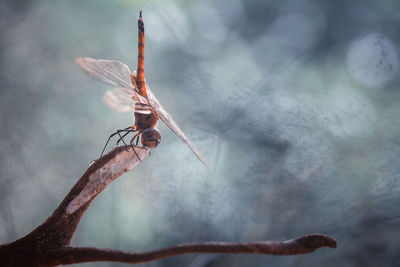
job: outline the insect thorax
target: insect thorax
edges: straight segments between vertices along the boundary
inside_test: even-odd
[[[156,115],[154,114],[141,114],[135,113],[135,124],[138,130],[144,130],[148,128],[152,128],[155,127],[156,124],[158,119]]]

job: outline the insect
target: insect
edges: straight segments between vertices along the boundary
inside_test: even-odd
[[[85,71],[90,75],[99,80],[115,87],[113,90],[108,90],[104,96],[104,101],[112,108],[121,112],[133,112],[135,119],[134,125],[126,128],[118,130],[109,137],[103,150],[101,155],[103,155],[108,143],[113,136],[118,135],[117,146],[121,141],[126,145],[124,137],[131,133],[135,133],[130,142],[132,146],[136,139],[136,146],[140,139],[142,145],[149,148],[156,148],[161,141],[161,132],[155,127],[159,118],[184,142],[204,165],[209,168],[209,165],[196,148],[189,140],[168,112],[163,107],[154,95],[145,81],[144,74],[144,43],[145,39],[144,30],[144,25],[142,17],[142,12],[140,12],[138,23],[138,64],[137,71],[132,73],[127,65],[119,61],[115,60],[94,59],[86,57],[80,58],[76,58],[76,63]]]

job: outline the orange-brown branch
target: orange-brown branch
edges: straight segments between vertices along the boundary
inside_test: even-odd
[[[195,253],[224,253],[237,254],[241,253],[260,254],[283,255],[291,255],[309,253],[321,247],[327,247],[336,248],[336,241],[327,235],[315,234],[284,241],[267,241],[243,243],[227,242],[210,242],[183,244],[158,250],[147,252],[129,252],[117,250],[103,249],[88,247],[64,247],[58,251],[54,251],[54,255],[49,254],[46,256],[50,258],[54,257],[57,258],[59,264],[72,264],[85,262],[102,261],[124,262],[133,264],[151,261],[182,254]]]

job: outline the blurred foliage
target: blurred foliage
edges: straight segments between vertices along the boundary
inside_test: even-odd
[[[2,135],[0,143],[0,243],[8,242],[24,235],[43,221],[59,203],[91,161],[97,157],[109,134],[132,123],[132,114],[117,114],[102,103],[101,98],[108,87],[89,78],[74,63],[74,57],[84,56],[121,60],[135,70],[137,51],[137,19],[139,10],[143,10],[146,34],[145,74],[153,91],[186,133],[213,166],[213,172],[208,172],[177,137],[160,123],[163,136],[162,144],[141,165],[112,184],[96,199],[85,215],[73,240],[74,245],[140,250],[154,249],[183,242],[214,240],[223,241],[281,240],[319,231],[335,237],[339,246],[337,250],[322,249],[312,254],[292,257],[241,255],[186,255],[139,266],[399,266],[400,188],[399,77],[400,5],[398,1],[293,0],[279,1],[210,0],[202,1],[0,1],[0,99]],[[94,263],[81,266],[125,266],[117,263]]]

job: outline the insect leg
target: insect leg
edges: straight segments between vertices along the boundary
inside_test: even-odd
[[[130,142],[130,145],[132,145],[136,137],[137,139],[138,140],[139,138],[140,132],[136,133],[133,137]],[[136,143],[136,145],[138,145],[138,141]]]
[[[124,132],[127,131],[128,133],[132,132],[131,128],[130,130],[125,130],[125,129],[123,130],[117,130],[117,132],[120,138],[119,140],[121,140],[124,144],[127,152],[128,150],[127,146],[128,148],[128,146],[125,142],[123,138],[120,133],[120,132]]]
[[[141,159],[137,153],[134,146],[132,144],[131,146],[132,148],[135,153],[135,154],[139,160],[140,162],[141,160]]]
[[[122,136],[122,137],[118,139],[117,144],[118,147],[119,143],[120,142],[124,140],[122,139],[130,133],[134,131],[128,131],[123,135]]]
[[[131,127],[128,127],[122,130],[128,130],[122,137],[117,140],[117,146],[120,144],[118,143],[124,140],[122,139],[130,133],[133,132],[137,131]]]
[[[121,136],[120,132],[124,132],[126,131],[130,132],[133,130],[124,129],[122,130],[118,130],[114,133],[110,135],[101,153],[101,156],[99,157],[103,156],[105,150],[108,144],[112,137],[113,137],[118,134],[120,137],[121,140]],[[122,141],[125,145],[126,146],[128,145],[124,142],[123,138]]]
[[[117,134],[117,132],[116,132],[112,134],[111,134],[108,139],[101,153],[100,157],[104,155],[103,154],[111,138]]]
[[[139,138],[138,135],[139,137],[140,133],[139,131],[138,133],[136,133],[133,137],[130,142],[130,145],[134,151],[138,159],[141,161],[141,159],[138,154],[137,155],[134,145],[133,147],[133,142],[135,138]]]

